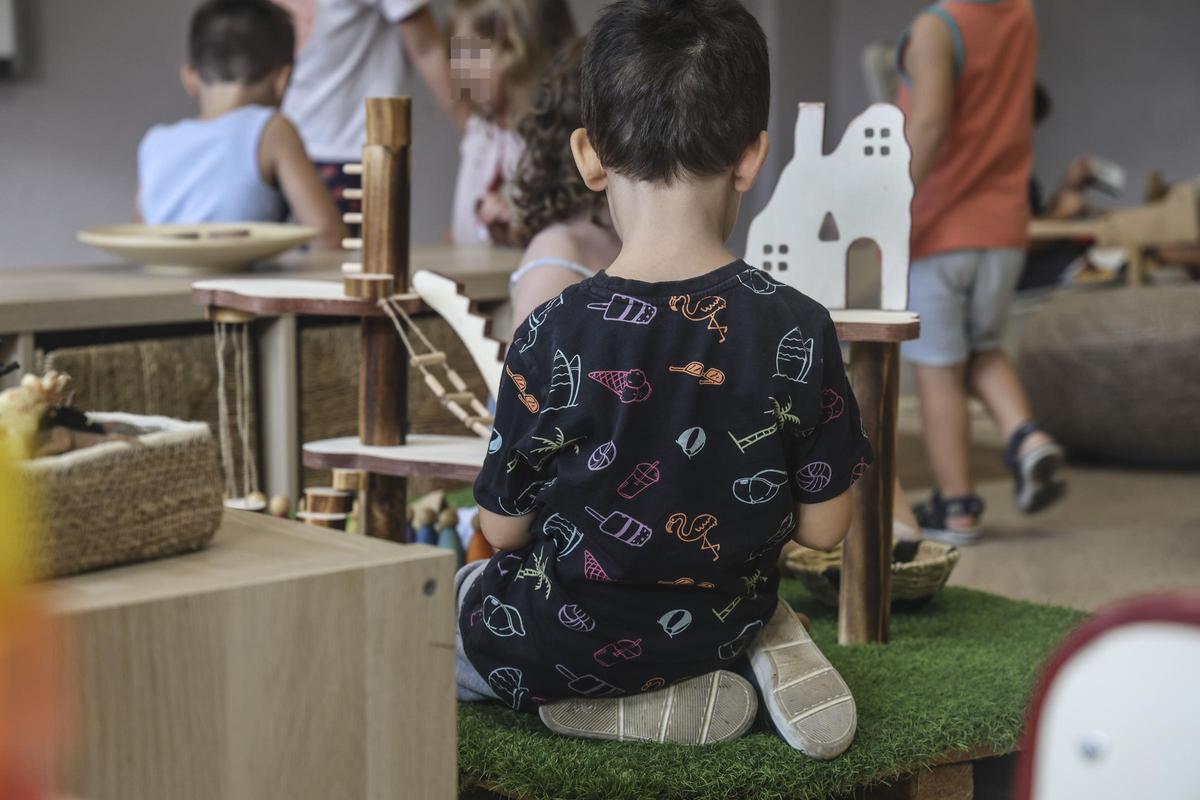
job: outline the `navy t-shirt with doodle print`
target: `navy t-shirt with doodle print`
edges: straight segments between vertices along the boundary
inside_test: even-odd
[[[820,503],[844,493],[874,458],[845,375],[834,324],[823,306],[739,261],[705,275],[678,282],[649,283],[598,275],[573,286],[535,311],[517,332],[508,353],[489,453],[474,489],[479,505],[504,516],[534,513],[529,546],[494,556],[465,596],[459,622],[467,657],[503,702],[517,709],[568,696],[598,697],[647,691],[731,664],[759,631],[776,605],[778,551],[795,530],[796,503]]]

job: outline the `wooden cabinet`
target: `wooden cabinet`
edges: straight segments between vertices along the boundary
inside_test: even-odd
[[[453,558],[449,552],[416,545],[407,546],[321,530],[260,515],[229,511],[210,548],[190,555],[77,576],[48,584],[52,608],[65,619],[64,652],[74,709],[75,748],[62,788],[91,800],[215,799],[452,798],[456,790],[454,667]]]

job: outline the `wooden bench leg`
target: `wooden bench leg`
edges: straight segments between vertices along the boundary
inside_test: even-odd
[[[851,345],[850,373],[865,431],[875,448],[876,461],[853,488],[854,519],[844,545],[839,601],[839,644],[887,643],[889,637],[893,499],[894,491],[896,427],[900,371],[899,345],[895,343],[856,342]]]
[[[858,792],[856,800],[973,800],[974,792],[974,771],[972,762],[938,766],[930,770],[921,772],[905,780],[889,786],[869,787]]]

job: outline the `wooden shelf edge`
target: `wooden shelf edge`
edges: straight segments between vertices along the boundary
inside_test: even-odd
[[[274,316],[285,314],[357,318],[366,317],[380,317],[384,314],[375,301],[348,297],[335,298],[255,295],[227,289],[217,289],[193,287],[191,297],[194,304],[223,309],[231,309],[257,315]],[[400,301],[401,307],[412,316],[430,313],[431,309],[418,299]]]
[[[486,451],[486,440],[469,436],[444,436],[435,441],[418,439],[413,445],[392,448],[366,447],[358,450],[344,438],[304,444],[302,458],[304,466],[316,469],[349,469],[393,477],[421,477],[440,478],[470,482],[479,474]],[[435,448],[440,444],[451,447],[466,444],[474,446],[477,441],[479,449],[478,463],[472,461],[469,456],[455,460],[426,460],[421,454]]]

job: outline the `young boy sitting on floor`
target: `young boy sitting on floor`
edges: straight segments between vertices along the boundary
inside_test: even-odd
[[[277,112],[292,72],[294,31],[287,12],[268,0],[207,0],[192,16],[189,38],[189,58],[180,73],[186,91],[199,100],[199,117],[153,128],[144,136],[138,151],[139,187],[137,205],[138,217],[151,224],[170,223],[282,221],[289,208],[298,222],[318,228],[316,245],[336,249],[347,231],[293,124]]]
[[[844,370],[834,325],[823,306],[742,262],[725,247],[743,194],[751,188],[768,152],[769,64],[765,37],[755,19],[735,0],[622,0],[606,8],[593,28],[582,67],[583,128],[572,135],[574,157],[589,189],[607,192],[612,219],[623,246],[612,266],[539,307],[519,329],[509,351],[489,456],[475,485],[484,535],[500,552],[489,561],[468,565],[458,576],[460,651],[458,678],[460,700],[496,699],[516,710],[538,707],[543,721],[557,733],[598,738],[703,744],[739,737],[754,720],[758,703],[753,685],[730,669],[753,675],[775,727],[791,745],[814,757],[832,758],[850,745],[857,716],[848,688],[777,593],[779,550],[788,539],[827,550],[843,539],[850,519],[849,487],[873,459]]]

